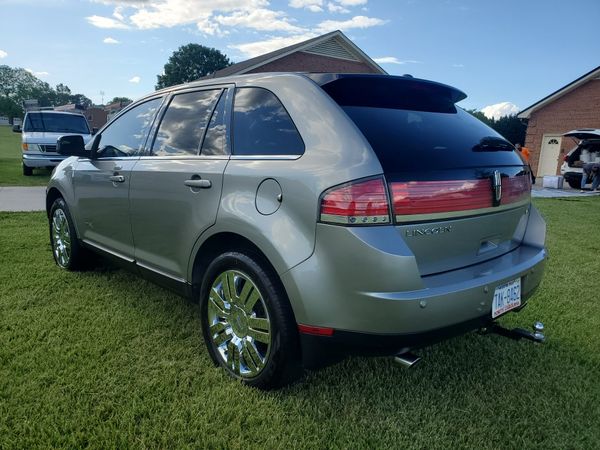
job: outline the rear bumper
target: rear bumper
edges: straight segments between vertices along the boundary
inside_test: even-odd
[[[538,286],[542,278],[547,251],[543,245],[545,237],[545,222],[532,206],[524,241],[516,249],[499,257],[460,269],[423,277],[419,275],[414,256],[396,240],[387,239],[384,226],[378,232],[381,242],[367,241],[364,229],[322,226],[318,226],[316,247],[313,256],[281,276],[289,297],[298,323],[335,329],[332,337],[302,336],[304,358],[309,367],[312,352],[322,353],[333,347],[333,353],[394,354],[404,349],[417,347],[477,328],[490,321],[493,296],[496,287],[518,278],[522,281],[521,291],[524,304]],[[380,243],[387,251],[377,247]]]
[[[56,154],[51,154],[35,153],[33,154],[23,153],[22,158],[23,164],[28,167],[42,167],[55,166],[57,165],[67,157],[62,155]]]

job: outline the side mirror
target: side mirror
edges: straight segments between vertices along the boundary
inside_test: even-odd
[[[97,127],[93,127],[92,130],[92,135],[94,135],[98,132],[98,128]]]
[[[12,131],[16,133],[20,133],[22,132],[21,125],[15,125],[12,127]]]
[[[85,146],[83,138],[81,135],[65,135],[67,136],[62,136],[57,139],[57,152],[62,155],[69,156],[89,156],[89,152],[85,150]]]

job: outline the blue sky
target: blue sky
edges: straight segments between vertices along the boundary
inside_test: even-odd
[[[0,64],[26,68],[50,84],[65,83],[75,92],[85,94],[99,104],[103,90],[105,101],[115,96],[137,97],[153,90],[156,80],[170,54],[180,46],[192,42],[218,48],[236,62],[335,29],[340,29],[391,74],[408,74],[453,85],[465,91],[469,96],[460,106],[481,109],[492,106],[489,113],[522,109],[594,68],[600,65],[599,0],[546,1],[538,0],[154,0],[0,0]]]

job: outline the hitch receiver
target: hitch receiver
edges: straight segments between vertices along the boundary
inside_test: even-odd
[[[536,342],[541,343],[545,341],[545,335],[543,334],[544,326],[542,322],[535,322],[532,327],[534,331],[529,331],[522,328],[507,329],[496,323],[492,323],[488,328],[482,331],[489,333],[493,333],[516,340],[519,340],[523,338]]]

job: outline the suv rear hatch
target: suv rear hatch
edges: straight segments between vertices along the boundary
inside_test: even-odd
[[[565,159],[569,167],[582,167],[583,163],[596,162],[596,158],[600,158],[600,129],[577,129],[564,134],[563,136],[572,138],[580,141],[575,149],[568,153]]]
[[[314,74],[309,76],[341,106],[367,139],[381,163],[387,185],[395,228],[415,255],[421,274],[426,275],[452,270],[478,263],[506,254],[520,245],[525,231],[530,200],[530,171],[508,141],[470,114],[454,105],[467,96],[456,88],[415,78],[371,75]]]

